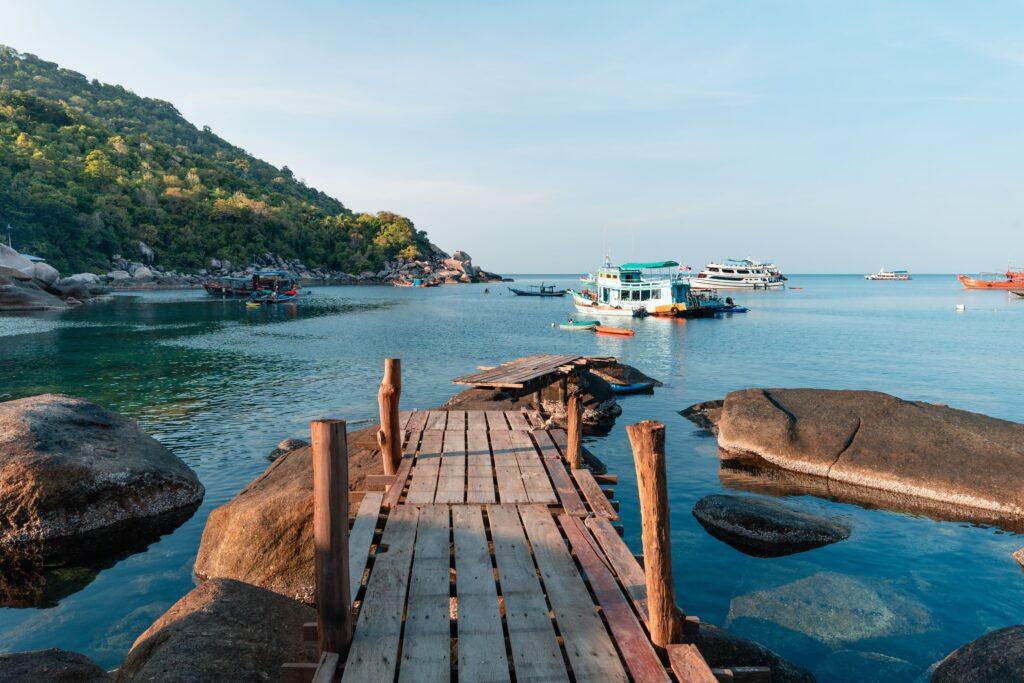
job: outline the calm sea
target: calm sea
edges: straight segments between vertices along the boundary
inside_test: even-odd
[[[652,395],[623,398],[623,415],[609,436],[590,439],[588,445],[621,478],[618,490],[628,543],[639,552],[639,521],[632,461],[624,426],[647,417],[667,424],[674,563],[679,599],[687,612],[754,638],[830,680],[860,680],[854,666],[834,675],[835,651],[876,652],[911,663],[890,680],[911,680],[952,649],[994,628],[1024,622],[1024,575],[1010,556],[1024,541],[1014,533],[796,495],[787,500],[796,507],[843,516],[854,528],[848,541],[779,559],[752,558],[709,536],[690,514],[699,497],[723,490],[715,444],[676,413],[693,403],[752,386],[874,389],[1024,422],[1024,398],[1020,340],[1024,335],[1024,300],[1000,292],[964,292],[952,276],[920,276],[907,283],[867,282],[858,276],[794,276],[789,284],[803,290],[734,294],[751,312],[721,319],[689,321],[625,320],[637,336],[621,340],[552,328],[570,312],[570,301],[516,298],[501,285],[464,285],[421,290],[384,287],[317,287],[299,307],[256,311],[194,291],[125,295],[65,313],[0,318],[0,401],[48,391],[87,397],[133,418],[198,472],[208,492],[194,518],[143,551],[100,571],[65,569],[49,578],[50,606],[0,610],[0,652],[57,646],[86,653],[107,668],[118,664],[138,634],[193,586],[191,569],[206,516],[266,468],[265,455],[284,437],[306,435],[309,418],[334,415],[354,421],[372,419],[383,357],[396,356],[403,360],[403,408],[438,406],[455,391],[451,377],[535,351],[618,356],[666,383]],[[548,276],[544,280],[572,286],[568,276]],[[537,276],[522,276],[520,283],[540,282]]]

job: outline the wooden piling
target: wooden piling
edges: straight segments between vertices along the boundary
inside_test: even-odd
[[[400,359],[394,358],[387,358],[385,362],[384,376],[379,388],[378,395],[380,426],[377,435],[385,475],[392,475],[396,472],[401,459],[402,437],[399,420],[399,405],[401,390],[401,372]]]
[[[566,458],[571,469],[578,469],[582,467],[582,399],[579,392],[573,392],[569,397],[567,407],[567,441]]]
[[[661,647],[680,642],[682,637],[682,616],[677,608],[673,581],[665,461],[665,432],[663,423],[644,421],[627,427],[634,456],[641,511],[644,564],[649,610],[650,637],[654,644]]]
[[[320,653],[333,652],[343,656],[347,653],[353,631],[348,560],[348,457],[346,423],[341,420],[324,419],[311,421],[311,435],[313,466],[313,509],[318,643]]]

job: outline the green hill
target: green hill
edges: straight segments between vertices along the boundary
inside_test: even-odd
[[[12,224],[16,248],[40,255],[62,271],[104,270],[113,254],[138,258],[140,240],[153,247],[160,263],[178,268],[197,269],[213,257],[245,263],[251,254],[269,252],[316,266],[348,271],[375,270],[386,260],[400,255],[412,258],[427,251],[427,237],[406,218],[389,213],[359,214],[349,210],[338,200],[297,180],[286,166],[278,169],[220,138],[207,128],[196,129],[169,102],[141,97],[120,86],[107,84],[0,44],[0,229]]]

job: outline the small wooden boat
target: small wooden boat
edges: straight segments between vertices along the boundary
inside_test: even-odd
[[[632,329],[602,326],[598,325],[594,329],[599,334],[618,336],[634,336],[634,332]]]
[[[539,285],[531,285],[529,289],[523,289],[508,287],[508,290],[519,296],[548,297],[562,297],[566,294],[567,290],[563,289],[556,289],[555,285],[542,283]]]
[[[559,328],[563,330],[574,331],[594,330],[598,326],[596,321],[586,323],[582,322],[568,322],[559,324]]]
[[[610,385],[613,391],[616,395],[627,395],[653,392],[653,384],[647,383],[633,383],[631,384],[612,384]]]
[[[1024,290],[1016,290],[1011,292],[1013,294],[1019,297],[1024,298]]]

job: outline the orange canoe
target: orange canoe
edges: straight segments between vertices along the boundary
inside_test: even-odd
[[[634,332],[632,329],[613,327],[596,326],[595,331],[599,334],[613,335],[622,336],[633,336]]]
[[[965,289],[982,289],[1015,290],[1024,289],[1024,272],[1018,271],[1008,271],[1005,275],[1006,279],[1002,280],[975,278],[964,275],[957,275],[958,279]]]

